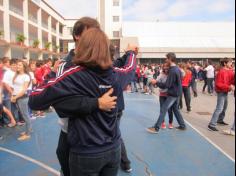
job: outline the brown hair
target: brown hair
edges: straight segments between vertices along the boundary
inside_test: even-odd
[[[74,64],[83,66],[88,67],[99,67],[103,69],[107,69],[112,66],[112,59],[111,61],[109,46],[110,46],[109,41],[105,33],[101,30],[97,28],[91,28],[84,33],[80,39],[78,45],[76,49],[76,55],[73,61]]]
[[[25,61],[21,60],[19,60],[18,59],[17,64],[20,63],[22,63],[24,68],[24,73],[28,75],[30,79],[29,85],[27,86],[29,86],[32,80],[31,81],[31,77],[29,73],[29,69],[28,65]],[[19,74],[18,70],[15,74],[15,75],[13,79],[13,84],[14,84],[16,79]]]
[[[100,28],[100,26],[99,22],[95,19],[88,17],[84,17],[80,19],[74,24],[72,35],[75,42],[76,42],[76,36],[81,36],[85,29],[94,28]]]
[[[230,62],[232,62],[232,59],[230,58],[224,58],[220,60],[220,66],[222,67],[226,67],[224,66]]]

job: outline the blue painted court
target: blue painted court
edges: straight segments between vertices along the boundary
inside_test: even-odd
[[[147,96],[139,94],[126,94],[126,110],[123,117],[121,125],[122,134],[125,141],[129,156],[132,162],[133,173],[130,175],[137,176],[235,176],[235,163],[229,159],[208,142],[190,127],[185,132],[174,130],[163,130],[157,135],[148,134],[144,129],[154,124],[157,119],[159,112],[159,106],[156,99],[151,96]],[[4,140],[0,142],[0,176],[49,176],[57,175],[59,169],[59,165],[55,153],[60,130],[57,124],[57,115],[54,113],[50,113],[47,118],[37,120],[33,122],[34,128],[34,132],[30,141],[24,142],[19,142],[16,140],[21,130],[19,127],[12,129],[0,129],[0,134],[4,136]],[[129,175],[120,171],[119,176]]]

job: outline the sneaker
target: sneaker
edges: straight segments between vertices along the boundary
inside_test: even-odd
[[[127,172],[125,173],[130,173],[134,170],[128,165],[129,166],[122,166],[122,163],[121,166],[120,166],[122,171]]]
[[[25,122],[17,122],[17,126],[24,126],[25,124]]]
[[[32,120],[36,120],[37,118],[37,116],[33,115],[31,115],[30,119]]]
[[[30,135],[23,135],[19,137],[18,140],[21,141],[29,140],[31,137]]]
[[[209,131],[211,131],[215,132],[220,131],[215,127],[213,127],[209,125],[208,128]]]
[[[150,127],[151,128],[147,128],[146,131],[149,133],[154,134],[158,134],[159,130],[158,128]]]
[[[224,129],[223,134],[233,136],[235,136],[235,131],[231,130],[225,130]]]
[[[9,123],[7,126],[10,128],[17,126],[16,125],[16,123]]]
[[[46,118],[46,115],[42,114],[40,115],[38,115],[37,118]]]
[[[0,140],[3,140],[3,138],[4,137],[0,136]]]
[[[166,129],[167,128],[165,122],[163,122],[161,127],[162,129]]]
[[[182,127],[180,126],[175,128],[178,130],[185,131],[186,129],[186,127]]]
[[[217,124],[223,126],[228,126],[230,124],[228,124],[223,121],[222,122],[218,121]]]
[[[173,124],[170,123],[169,125],[169,129],[173,129],[174,128]]]

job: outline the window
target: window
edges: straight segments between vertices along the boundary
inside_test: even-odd
[[[113,16],[113,22],[119,22],[120,21],[120,17],[118,16]]]
[[[73,28],[72,27],[68,27],[68,31],[70,34],[71,36],[73,33]]]
[[[118,38],[120,37],[120,32],[118,31],[113,31],[113,37]]]
[[[113,6],[119,6],[120,5],[119,0],[113,0]]]

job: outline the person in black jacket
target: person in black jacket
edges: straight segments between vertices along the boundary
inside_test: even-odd
[[[123,90],[130,82],[135,74],[136,64],[136,59],[134,51],[129,51],[126,53],[129,59],[127,61],[123,69],[116,68],[112,68],[112,62],[110,57],[108,40],[105,34],[100,29],[94,28],[93,29],[89,29],[82,35],[76,50],[76,55],[74,62],[77,66],[72,67],[59,77],[53,81],[49,81],[48,84],[35,90],[31,95],[29,103],[32,109],[40,107],[43,104],[50,104],[61,101],[62,99],[75,96],[88,96],[92,98],[98,98],[112,87],[114,90],[113,96],[119,97],[123,95]],[[70,167],[71,175],[75,176],[79,175],[83,176],[96,175],[103,176],[107,175],[112,176],[116,176],[117,174],[120,162],[120,135],[118,115],[119,102],[114,110],[113,108],[110,112],[103,112],[98,110],[86,116],[80,116],[80,118],[76,118],[68,114],[69,119],[68,138],[70,145]],[[64,106],[77,106],[75,105],[68,105],[64,104]],[[130,46],[131,50],[136,50],[131,47]]]
[[[182,80],[181,82],[182,77],[180,69],[177,67],[176,62],[176,57],[175,53],[169,53],[168,52],[166,61],[170,66],[168,77],[166,83],[162,83],[158,82],[155,80],[152,81],[152,83],[163,89],[168,89],[168,96],[161,109],[160,115],[158,120],[154,126],[147,129],[148,132],[153,134],[157,134],[159,131],[161,127],[161,125],[168,111],[172,106],[173,110],[173,111],[178,123],[179,123],[179,127],[176,128],[180,130],[185,130],[186,126],[183,118],[179,110],[179,99],[182,94]]]

